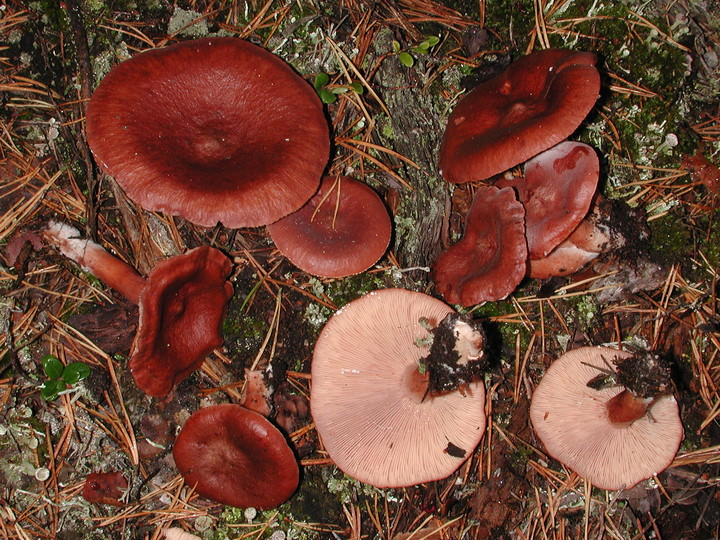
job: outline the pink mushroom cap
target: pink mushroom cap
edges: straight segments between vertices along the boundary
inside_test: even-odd
[[[597,390],[588,386],[588,382],[609,369],[615,369],[612,359],[632,357],[631,353],[604,347],[584,347],[569,351],[553,362],[534,391],[531,402],[530,415],[533,427],[550,455],[600,488],[610,490],[626,489],[660,472],[669,466],[673,460],[683,437],[683,429],[676,401],[672,395],[660,396],[648,409],[648,414],[627,425],[613,424],[608,417],[607,402],[625,389],[619,385]]]
[[[482,438],[486,423],[484,382],[469,383],[465,392],[455,391],[436,396],[425,396],[416,386],[419,360],[428,354],[427,340],[429,332],[420,321],[424,319],[431,326],[436,326],[453,310],[443,302],[422,293],[401,289],[385,289],[369,293],[341,308],[325,325],[315,345],[312,364],[311,412],[318,432],[329,455],[341,470],[360,481],[379,487],[402,487],[445,478],[465,462]]]

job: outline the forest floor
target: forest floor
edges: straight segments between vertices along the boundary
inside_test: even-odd
[[[261,1],[72,0],[67,2],[6,0],[0,9],[2,111],[0,115],[0,427],[0,536],[10,539],[158,539],[172,526],[204,538],[477,538],[557,539],[572,538],[717,538],[720,533],[720,303],[720,226],[715,219],[720,188],[720,9],[715,3],[665,0],[613,2],[504,0],[495,2],[413,0]],[[486,377],[488,425],[480,445],[460,469],[446,479],[401,489],[376,489],[345,476],[328,459],[308,414],[290,415],[289,438],[301,462],[302,476],[297,494],[275,510],[257,511],[225,507],[198,496],[183,481],[172,461],[173,437],[190,414],[208,403],[238,402],[247,368],[271,371],[276,405],[289,398],[308,404],[312,350],[324,322],[340,307],[371,290],[398,286],[439,296],[425,271],[439,251],[462,236],[463,216],[478,182],[452,186],[439,178],[435,156],[446,120],[463,92],[530,52],[551,47],[596,52],[602,80],[601,98],[572,138],[591,145],[601,158],[601,193],[639,210],[652,236],[641,254],[606,253],[580,274],[546,281],[525,279],[507,299],[462,310],[485,323],[497,342]],[[258,43],[289,63],[310,85],[319,80],[333,139],[329,174],[352,174],[374,187],[394,215],[395,232],[388,253],[367,273],[344,279],[320,279],[297,269],[276,250],[264,228],[201,228],[181,218],[141,210],[94,163],[84,135],[84,111],[92,90],[113,65],[143,50],[208,35],[236,36]],[[611,492],[595,488],[546,454],[527,417],[530,397],[550,362],[573,347],[612,343],[658,351],[672,359],[685,437],[670,468],[630,490]],[[224,327],[224,343],[166,399],[153,399],[138,390],[127,370],[127,358],[137,321],[137,309],[51,248],[24,243],[17,254],[7,249],[54,219],[70,223],[145,274],[161,259],[200,245],[214,245],[233,259],[233,295]],[[129,485],[115,505],[89,503],[81,494],[89,473],[120,472]],[[79,361],[90,367],[89,376],[56,395],[46,392],[53,376],[42,369],[50,354],[65,366]],[[426,219],[440,220],[441,238],[428,243]],[[430,192],[448,200],[437,215],[424,199]],[[648,261],[648,279],[635,281],[640,261]],[[430,127],[408,133],[402,128],[414,119]]]

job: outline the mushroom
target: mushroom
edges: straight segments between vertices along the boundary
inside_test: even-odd
[[[463,97],[450,115],[440,150],[439,165],[443,176],[448,182],[459,183],[486,179],[525,161],[566,138],[576,129],[592,108],[599,94],[600,78],[595,66],[596,57],[593,53],[556,49],[549,49],[536,52],[521,58],[512,64],[500,75],[479,85]]]
[[[59,249],[67,257],[139,306],[139,322],[130,357],[129,366],[136,383],[148,395],[159,397],[167,395],[173,387],[201,365],[207,355],[222,343],[221,327],[228,302],[233,292],[232,286],[227,280],[232,268],[231,261],[219,250],[207,246],[199,247],[161,262],[144,278],[125,262],[113,256],[96,243],[82,238],[76,228],[52,221],[43,234],[45,240]]]
[[[646,244],[649,237],[649,230],[644,223],[644,217],[621,201],[611,201],[598,194],[593,201],[588,215],[577,226],[570,235],[545,256],[529,261],[528,277],[542,279],[554,276],[566,276],[577,272],[602,254],[623,248],[630,242],[641,245]],[[638,256],[637,252],[632,256]]]
[[[465,233],[462,239],[438,256],[432,267],[432,276],[438,290],[449,303],[471,306],[485,301],[495,301],[507,297],[516,287],[526,274],[527,262],[527,247],[525,237],[524,208],[517,200],[514,190],[508,187],[480,186],[476,191],[471,207],[466,217]]]
[[[200,495],[219,503],[241,508],[252,507],[263,509],[274,508],[290,498],[299,484],[299,468],[292,450],[279,430],[262,415],[236,404],[221,404],[206,407],[195,412],[186,422],[177,438],[173,451],[174,460],[186,483],[194,488]]]
[[[121,506],[125,504],[122,500],[128,488],[128,482],[124,475],[118,471],[112,471],[101,473],[92,473],[87,476],[83,486],[82,495],[85,500],[91,503],[98,504],[106,504],[114,506]]]
[[[565,141],[542,152],[525,163],[524,176],[500,180],[494,184],[499,187],[513,186],[517,191],[519,200],[525,208],[526,235],[530,260],[544,257],[572,233],[588,213],[596,191],[600,170],[598,157],[594,150],[587,144],[569,141]]]
[[[322,181],[319,191],[298,211],[268,226],[268,231],[277,248],[292,262],[301,269],[317,276],[339,278],[365,271],[380,258],[388,247],[392,231],[391,219],[380,197],[367,184],[346,176],[337,177],[325,176]]]
[[[569,351],[553,362],[533,393],[530,410],[532,425],[550,455],[600,488],[610,490],[626,489],[662,471],[672,462],[683,436],[683,429],[675,399],[668,391],[668,382],[655,383],[653,391],[630,391],[627,386],[642,387],[646,378],[632,376],[633,371],[645,373],[660,371],[660,380],[667,381],[665,368],[658,366],[657,358],[651,354],[638,355],[605,347],[584,347]]]
[[[181,216],[198,225],[209,227],[221,222],[226,226],[236,228],[269,224],[300,208],[316,191],[329,155],[329,130],[320,101],[313,89],[282,60],[262,48],[242,39],[214,37],[178,43],[159,49],[147,50],[116,66],[104,78],[92,96],[87,110],[87,136],[90,147],[100,167],[115,178],[130,198],[145,209]]]
[[[454,311],[444,303],[425,294],[401,289],[385,289],[372,292],[348,304],[335,313],[322,330],[315,346],[312,363],[311,414],[327,453],[341,470],[360,481],[379,487],[402,487],[445,478],[453,472],[470,456],[482,437],[485,427],[485,391],[482,380],[464,385],[464,390],[432,395],[427,393],[428,385],[427,375],[419,372],[419,363],[429,351],[427,341],[431,334],[429,328],[433,328]]]

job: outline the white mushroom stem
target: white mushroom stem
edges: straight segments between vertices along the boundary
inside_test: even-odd
[[[624,426],[629,425],[638,420],[646,415],[650,406],[654,402],[654,398],[643,398],[634,396],[627,388],[607,401],[606,406],[609,421],[613,424],[620,426]]]
[[[139,274],[134,268],[112,255],[99,245],[91,240],[81,238],[78,230],[71,226],[53,220],[42,234],[45,241],[60,250],[63,255],[76,263],[85,271],[91,273],[105,284],[124,296],[128,300],[137,305],[139,301],[140,295],[146,284],[146,279]]]

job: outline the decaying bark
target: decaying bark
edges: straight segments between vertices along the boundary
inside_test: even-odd
[[[450,187],[440,176],[437,166],[438,149],[444,128],[444,119],[436,112],[431,93],[423,88],[424,82],[419,65],[409,68],[405,66],[393,55],[383,60],[373,81],[375,90],[379,93],[390,113],[390,117],[381,114],[378,120],[378,133],[386,147],[393,149],[418,165],[418,169],[403,163],[398,173],[414,189],[400,188],[400,203],[395,212],[395,237],[393,249],[403,267],[428,267],[440,253],[450,207]],[[374,43],[374,51],[380,56],[392,50],[392,33],[387,29],[378,33]],[[418,280],[427,281],[428,277],[419,273],[412,276]]]

